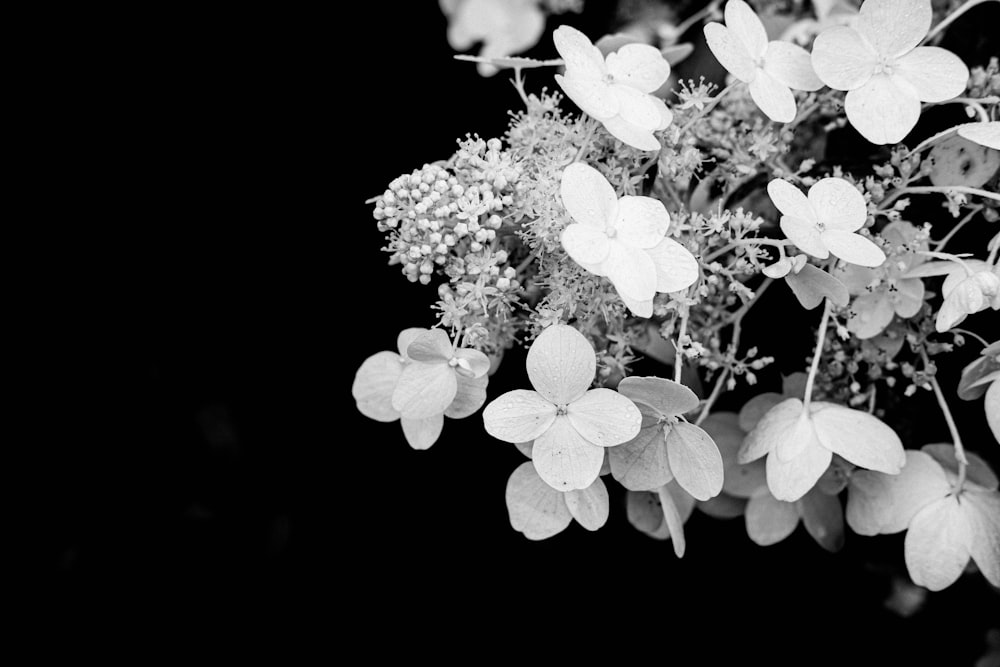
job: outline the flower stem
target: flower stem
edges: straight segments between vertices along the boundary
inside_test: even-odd
[[[958,429],[939,384],[934,376],[930,376],[929,381],[943,414],[952,438],[955,450],[955,456],[959,464],[959,474],[955,489],[956,493],[960,492],[966,478],[968,462]],[[921,355],[925,368],[931,364],[925,350],[921,349]]]
[[[995,193],[980,189],[963,186],[914,186],[897,189],[879,204],[879,210],[886,210],[887,205],[893,202],[904,194],[919,194],[940,193],[957,192],[1000,201],[1000,194]]]
[[[975,207],[958,223],[938,242],[934,248],[935,252],[941,252],[947,244],[962,227],[967,223],[978,213],[984,208],[980,205]]]
[[[584,155],[586,150],[588,149],[597,126],[597,122],[592,120],[589,128],[579,150],[573,160],[574,163],[580,161]]]
[[[740,239],[732,242],[722,248],[715,251],[706,256],[703,261],[708,263],[730,251],[740,246],[767,245],[779,248],[792,245],[792,242],[788,240],[763,238],[754,238],[750,239]]]
[[[974,6],[981,4],[990,0],[968,0],[945,18],[932,29],[929,32],[926,37],[922,40],[921,45],[930,41],[957,19]]]
[[[828,298],[824,300],[824,309],[817,336],[817,342],[806,384],[804,395],[804,411],[808,411],[812,396],[813,387],[824,345],[829,317],[831,310],[831,303]]]
[[[686,336],[688,321],[688,310],[686,306],[681,316],[681,321],[677,341],[675,345],[675,358],[674,381],[680,384],[683,366],[683,357],[682,348],[683,340]]]

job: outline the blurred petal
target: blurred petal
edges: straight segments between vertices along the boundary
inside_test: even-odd
[[[869,293],[868,286],[880,281],[879,274],[870,268],[852,264],[838,264],[833,271],[833,275],[844,284],[847,288],[850,295],[860,295]],[[884,229],[880,236],[884,237]]]
[[[555,405],[567,405],[584,394],[593,382],[596,371],[596,357],[594,349],[586,338],[573,327],[562,324],[554,324],[544,330],[531,345],[527,355],[526,365],[530,383],[540,395]]]
[[[823,87],[823,83],[816,74],[813,68],[810,54],[803,47],[784,41],[773,41],[768,44],[764,60],[764,71],[782,84],[795,90],[814,91]]]
[[[595,531],[604,526],[608,519],[610,507],[608,491],[603,481],[598,477],[589,487],[583,490],[567,491],[564,496],[565,503],[573,517],[586,529],[590,531]]]
[[[813,47],[811,58],[813,67],[819,79],[827,85],[836,90],[853,90],[861,87],[870,80],[878,64],[878,56],[855,29],[844,26],[837,26],[825,30],[816,37]]]
[[[457,377],[453,369],[446,363],[426,364],[412,361],[404,368],[392,396],[392,407],[400,412],[403,418],[420,419],[442,414],[454,399],[457,392]]]
[[[653,97],[653,102],[657,108],[660,116],[660,121],[656,129],[661,130],[665,129],[673,122],[673,113],[666,105],[663,100],[657,97]]]
[[[626,495],[626,503],[627,517],[630,524],[638,530],[655,539],[665,540],[670,538],[670,531],[664,520],[663,512],[656,492],[651,493],[640,491],[628,491]]]
[[[632,401],[650,406],[658,413],[663,416],[677,416],[693,410],[698,406],[699,400],[696,394],[685,385],[659,377],[650,377],[630,376],[622,380],[618,386],[618,391]]]
[[[435,328],[420,334],[411,341],[407,348],[406,356],[411,360],[424,363],[439,363],[446,362],[452,357],[452,348],[449,336],[443,329]]]
[[[537,474],[532,463],[528,460],[514,470],[507,482],[505,497],[511,526],[530,540],[539,540],[554,536],[564,530],[573,519],[562,494],[545,483]]]
[[[805,390],[808,382],[808,375],[804,372],[795,372],[783,377],[782,382],[782,392],[784,396],[800,398],[804,399]]]
[[[813,223],[817,221],[816,214],[807,196],[798,188],[784,179],[777,178],[772,180],[768,183],[767,190],[768,194],[778,211],[784,215],[806,222]]]
[[[444,416],[438,414],[427,418],[417,419],[402,417],[401,422],[402,430],[409,445],[414,449],[425,450],[431,447],[439,437],[443,427]]]
[[[831,253],[845,261],[867,267],[877,267],[882,265],[886,259],[884,252],[872,241],[858,234],[838,229],[828,229],[820,234],[821,241]]]
[[[749,84],[749,91],[753,100],[764,114],[774,121],[784,123],[788,123],[795,119],[796,111],[796,105],[794,97],[788,86],[782,83],[764,70],[758,69],[754,78]]]
[[[590,390],[567,406],[567,416],[570,422],[583,438],[592,443],[604,447],[610,447],[627,442],[638,434],[642,420],[642,416],[635,404],[624,396],[613,390],[604,387]]]
[[[1000,443],[1000,381],[994,381],[990,386],[986,392],[984,406],[988,423],[995,439]]]
[[[939,47],[918,47],[897,61],[895,73],[904,78],[915,90],[921,102],[942,102],[958,96],[964,92],[969,76],[969,70],[959,57],[951,52]]]
[[[608,224],[614,219],[618,204],[618,198],[612,186],[602,174],[594,168],[579,162],[575,162],[564,169],[561,179],[560,192],[562,201],[567,211],[575,221],[603,232]]]
[[[603,449],[586,441],[577,431],[565,416],[558,416],[548,430],[535,439],[532,451],[532,461],[540,477],[553,488],[564,492],[579,489],[586,489],[598,478],[604,459]]]
[[[718,448],[710,435],[697,426],[680,421],[671,428],[666,437],[668,458],[671,470],[677,483],[696,500],[706,500],[719,494],[723,485],[723,462]]]
[[[763,23],[749,5],[742,0],[729,0],[726,4],[724,11],[726,26],[746,49],[751,57],[756,58],[764,56],[768,45],[767,35]]]
[[[863,195],[849,182],[841,178],[823,178],[810,187],[807,197],[818,219],[827,228],[854,232],[864,226],[867,218],[867,206]]]
[[[903,140],[916,124],[919,117],[921,108],[919,100],[908,91],[900,87],[893,78],[884,74],[876,74],[861,87],[849,91],[845,98],[845,112],[852,126],[867,140],[878,145],[897,143]]]
[[[896,291],[889,293],[889,299],[893,306],[894,312],[902,318],[909,318],[915,316],[920,310],[923,304],[925,293],[925,288],[923,282],[917,279],[903,279],[896,282]]]
[[[967,462],[967,479],[986,490],[996,490],[998,486],[998,478],[988,464],[976,453],[965,451]],[[923,445],[921,451],[932,457],[947,473],[951,482],[956,481],[959,466],[955,453],[955,447],[949,443]]]
[[[657,277],[655,265],[649,254],[644,250],[630,247],[616,240],[612,240],[609,254],[603,265],[609,279],[620,294],[625,294],[631,299],[641,301],[652,298],[656,292]]]
[[[839,551],[843,546],[845,538],[843,509],[837,496],[825,494],[818,489],[814,489],[805,495],[798,503],[802,519],[807,531],[819,545],[828,551],[833,552]]]
[[[606,259],[610,250],[610,241],[604,230],[583,224],[570,224],[562,231],[561,242],[564,249],[573,260],[582,265],[587,264],[600,264]]]
[[[795,503],[776,500],[770,493],[765,492],[750,498],[747,504],[745,516],[746,529],[749,537],[755,543],[761,546],[768,546],[782,541],[793,533],[799,521],[799,516]]]
[[[610,134],[627,145],[631,146],[640,150],[649,151],[659,150],[661,146],[660,142],[654,136],[651,129],[642,128],[626,121],[621,115],[616,115],[610,118],[602,119],[602,123]]]
[[[606,59],[607,69],[617,82],[629,85],[643,93],[653,93],[666,81],[670,73],[670,67],[659,50],[647,44],[632,43],[624,45],[615,52],[608,55]]]
[[[674,292],[685,289],[691,285],[697,280],[699,273],[699,267],[697,259],[684,246],[670,238],[663,238],[658,244],[646,250],[655,265],[657,281],[656,286],[656,291],[662,293]]]
[[[747,498],[752,497],[762,490],[767,490],[766,465],[764,460],[759,459],[748,464],[739,464],[735,462],[725,468],[725,475],[723,487],[723,492],[741,498]]]
[[[705,501],[698,501],[696,507],[706,514],[714,518],[721,519],[728,519],[737,517],[744,514],[747,503],[747,499],[735,497],[723,493]]]
[[[619,294],[619,296],[634,316],[645,318],[650,318],[653,314],[653,300],[649,299],[640,301],[631,299],[625,295]]]
[[[956,581],[962,573],[970,557],[969,546],[972,537],[970,525],[955,496],[948,496],[927,505],[916,514],[912,520],[904,541],[904,555],[907,568],[913,582],[934,591],[943,590]]]
[[[404,367],[398,354],[390,352],[380,352],[366,359],[356,373],[352,387],[352,396],[356,399],[358,410],[367,417],[382,422],[392,422],[399,418],[399,412],[392,407],[392,395]]]
[[[749,51],[733,34],[728,28],[719,23],[711,22],[704,26],[703,31],[708,45],[713,54],[719,62],[728,72],[741,81],[748,82],[756,76],[756,69]]]
[[[861,340],[871,338],[882,332],[893,319],[894,311],[888,295],[884,290],[872,293],[865,293],[855,298],[852,303],[850,309],[851,314],[847,322],[847,328]]]
[[[900,439],[893,429],[877,418],[865,412],[826,402],[813,402],[810,406],[812,420],[819,442],[826,448],[858,466],[890,474],[898,474],[906,462],[906,456]]]
[[[488,434],[500,440],[516,444],[536,439],[550,427],[556,416],[556,407],[536,392],[527,390],[513,390],[500,396],[487,405],[483,413],[484,427]]]
[[[995,491],[981,491],[968,489],[959,497],[970,526],[970,538],[969,549],[971,556],[990,583],[996,587],[1000,587],[1000,495]]]
[[[662,426],[657,424],[641,429],[630,442],[608,449],[612,476],[627,489],[638,491],[654,490],[674,479],[669,464]]]
[[[784,463],[773,453],[767,457],[766,464],[767,484],[772,494],[779,500],[794,501],[802,497],[813,487],[829,466],[832,458],[831,451],[815,442],[810,442],[798,457]]]
[[[444,416],[453,419],[460,419],[468,417],[477,411],[485,402],[488,379],[485,375],[478,378],[457,375],[457,391],[453,401],[444,412]]]
[[[669,216],[664,205],[660,200],[643,196],[625,196],[620,199],[614,229],[618,240],[628,246],[645,249],[652,248],[662,241],[670,223]]]
[[[894,475],[864,470],[856,470],[850,477],[847,510],[847,522],[855,532],[862,535],[891,534],[905,530],[916,513],[929,503],[944,497],[951,491],[950,486],[940,465],[924,451],[906,450],[907,461],[899,475]]]
[[[860,9],[860,17],[857,23],[857,30],[881,55],[893,57],[899,56],[916,47],[927,34],[930,28],[932,17],[931,1],[927,0],[865,0]]]
[[[803,413],[803,405],[802,400],[795,398],[789,398],[775,405],[761,418],[745,439],[737,455],[737,461],[744,464],[755,460],[773,451],[777,446],[794,428]]]
[[[770,409],[790,396],[787,397],[782,394],[774,392],[766,392],[750,398],[740,410],[738,419],[739,427],[748,433],[755,427],[760,420]]]
[[[849,295],[846,287],[838,280],[826,272],[810,264],[805,264],[798,273],[791,273],[785,277],[785,281],[792,290],[802,306],[808,310],[815,309],[826,297],[837,306],[846,306],[849,301]]]

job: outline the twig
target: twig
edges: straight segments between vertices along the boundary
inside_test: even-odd
[[[952,438],[955,450],[955,456],[959,464],[959,472],[955,490],[956,494],[960,492],[966,478],[968,462],[959,432],[939,384],[934,376],[930,376],[929,381],[943,414]],[[925,368],[931,364],[925,349],[920,349]]]
[[[808,410],[811,400],[814,382],[826,337],[827,326],[831,309],[831,303],[828,298],[824,300],[824,309],[820,325],[817,336],[817,343],[806,384],[804,395],[804,411]]]

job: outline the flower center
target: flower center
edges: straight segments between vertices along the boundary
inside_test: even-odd
[[[556,408],[556,415],[559,416],[565,416],[567,413],[567,405],[557,405]]]
[[[876,74],[884,74],[889,75],[893,74],[896,64],[893,58],[886,56],[881,56],[874,70]]]

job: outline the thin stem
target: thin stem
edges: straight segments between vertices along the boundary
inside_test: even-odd
[[[674,381],[680,384],[683,366],[683,361],[682,344],[686,334],[688,322],[688,312],[686,306],[681,317],[681,322],[675,347],[675,358]]]
[[[808,377],[804,394],[804,410],[808,410],[811,400],[815,377],[818,371],[819,364],[826,336],[827,326],[831,309],[831,303],[829,299],[824,299],[824,309],[817,337],[817,345],[813,357]]]
[[[679,135],[683,135],[697,120],[706,115],[717,105],[722,98],[742,82],[736,81],[724,89],[717,95],[697,114],[690,119],[679,131]]]
[[[957,19],[974,6],[990,0],[967,0],[964,4],[959,7],[929,31],[926,37],[922,40],[921,45],[930,41]]]
[[[537,258],[540,254],[540,247],[532,251],[515,269],[516,275],[520,276],[523,271],[530,265],[533,260]]]
[[[796,117],[785,129],[788,130],[792,130],[804,121],[822,106],[819,102],[815,102],[801,111]]]
[[[684,34],[691,26],[707,17],[717,9],[718,2],[714,0],[700,10],[684,20],[673,29],[674,33],[678,38]]]
[[[740,246],[765,245],[782,248],[793,244],[790,240],[759,238],[753,238],[751,239],[741,239],[732,242],[722,248],[711,253],[703,259],[704,263],[709,263],[718,257]]]
[[[702,409],[694,423],[696,426],[701,424],[709,415],[711,409],[718,398],[722,394],[722,389],[730,373],[730,369],[726,367],[721,372],[713,388]]]
[[[580,161],[586,150],[588,149],[593,136],[596,130],[597,125],[596,121],[591,121],[589,129],[579,150],[572,161],[576,162]]]
[[[936,377],[930,376],[929,381],[949,429],[955,449],[955,456],[959,464],[959,474],[955,489],[956,493],[960,492],[965,481],[968,464],[968,460],[955,422]],[[931,364],[925,350],[921,349],[921,354],[925,368]]]
[[[526,107],[530,104],[524,87],[524,82],[522,74],[522,68],[518,67],[514,67],[514,81],[512,82],[515,88]]]
[[[911,187],[906,187],[896,190],[880,203],[879,210],[886,210],[888,204],[893,202],[904,194],[917,194],[940,193],[957,192],[1000,201],[1000,194],[993,193],[985,190],[963,186],[915,186]]]
[[[990,251],[986,261],[987,265],[990,266],[994,264],[1000,250],[1000,233],[997,233],[991,240],[988,245]]]
[[[980,205],[975,207],[958,223],[937,243],[934,249],[937,252],[941,252],[946,245],[961,228],[967,223],[978,213],[984,208]]]
[[[989,344],[983,337],[976,333],[965,329],[956,327],[952,327],[949,331],[971,337],[977,340],[983,347],[987,347]]]

